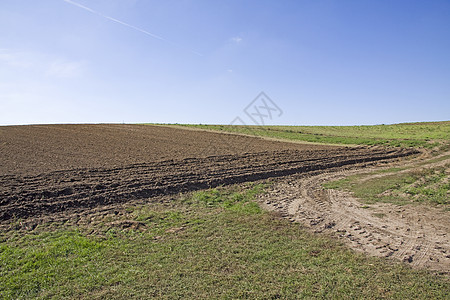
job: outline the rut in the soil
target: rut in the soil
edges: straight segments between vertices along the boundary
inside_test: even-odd
[[[339,167],[401,157],[415,153],[411,150],[359,149],[318,150],[310,152],[291,150],[244,154],[215,156],[199,159],[172,160],[146,164],[138,164],[117,168],[79,169],[53,172],[30,176],[0,176],[0,220],[4,221],[16,218],[38,217],[43,215],[75,209],[87,209],[117,203],[122,203],[132,200],[214,187],[223,185],[239,183]]]

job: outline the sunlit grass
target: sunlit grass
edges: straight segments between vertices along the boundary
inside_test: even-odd
[[[448,282],[445,278],[422,271],[413,270],[403,265],[376,258],[371,258],[352,252],[335,240],[322,236],[313,235],[305,231],[297,224],[292,224],[261,210],[253,200],[257,194],[263,192],[264,185],[252,185],[242,188],[221,188],[184,195],[168,203],[156,203],[128,207],[126,216],[114,218],[106,217],[97,225],[70,226],[62,224],[50,226],[38,226],[33,232],[27,233],[10,231],[3,233],[0,245],[0,296],[4,299],[32,298],[129,299],[162,298],[168,299],[181,298],[249,298],[253,299],[294,298],[374,299],[379,298],[409,299],[414,298],[445,299],[450,292]],[[122,226],[128,222],[138,227]]]
[[[438,204],[445,205],[450,204],[450,185],[449,181],[450,177],[450,165],[433,168],[426,168],[399,173],[397,169],[391,169],[389,173],[384,176],[374,178],[362,181],[368,174],[350,176],[346,178],[324,184],[325,188],[342,189],[353,192],[355,196],[368,203],[381,202],[389,202],[397,204],[418,203]]]

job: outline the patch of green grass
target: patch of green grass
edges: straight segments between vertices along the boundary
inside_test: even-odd
[[[246,126],[224,125],[183,125],[197,128],[228,132],[232,132],[251,135],[296,141],[302,141],[318,143],[335,144],[370,145],[379,145],[399,147],[423,147],[427,148],[442,147],[448,147],[450,139],[450,122],[431,122],[427,123],[418,123],[386,125],[360,126]]]
[[[448,172],[450,165],[442,167],[423,169],[419,171],[412,171],[400,173],[391,170],[391,173],[384,176],[362,181],[366,175],[356,175],[347,177],[347,178],[327,183],[323,185],[325,188],[336,189],[343,189],[353,192],[355,196],[363,200],[367,203],[382,202],[388,202],[398,204],[402,204],[418,202],[446,205],[450,204],[450,186],[449,181],[450,175]]]
[[[209,207],[221,207],[230,210],[242,213],[255,214],[263,213],[261,209],[254,201],[255,196],[263,192],[264,188],[264,184],[257,184],[251,188],[240,192],[238,192],[228,189],[212,189],[198,192],[193,194],[193,196],[183,200],[191,204],[198,204]]]
[[[103,260],[102,256],[107,247],[107,243],[88,238],[77,231],[71,229],[12,238],[0,244],[0,295],[2,299],[30,298],[35,296],[48,297],[59,295],[72,296],[85,293],[92,289],[99,288],[108,282],[106,274],[98,271],[102,267],[98,264]]]
[[[348,188],[351,182],[353,182],[355,178],[359,178],[356,175],[354,176],[350,176],[346,178],[341,179],[328,182],[323,184],[322,186],[328,189],[341,189]]]
[[[305,232],[298,224],[294,224],[257,209],[252,199],[265,188],[261,184],[242,189],[224,188],[197,192],[173,201],[170,205],[162,203],[151,203],[145,206],[129,207],[127,220],[108,220],[100,234],[90,234],[92,225],[87,227],[71,227],[61,224],[50,230],[40,226],[32,233],[11,232],[3,233],[0,245],[0,297],[4,299],[32,298],[129,299],[162,298],[249,298],[253,299],[296,298],[374,299],[379,298],[409,299],[414,298],[445,299],[450,292],[447,278],[413,269],[378,258],[371,258],[352,252],[335,240]],[[121,224],[122,221],[138,222],[143,228],[132,230],[107,224]]]

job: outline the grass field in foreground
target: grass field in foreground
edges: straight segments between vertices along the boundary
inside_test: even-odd
[[[29,298],[134,299],[152,298],[156,297],[169,299],[202,298],[248,298],[255,299],[296,298],[369,299],[383,298],[406,299],[446,299],[450,292],[448,279],[422,271],[413,270],[401,264],[356,254],[334,240],[328,238],[307,233],[297,224],[292,224],[261,210],[253,200],[255,195],[263,191],[264,185],[249,185],[245,188],[229,187],[197,192],[166,203],[156,203],[144,206],[128,207],[127,220],[117,220],[108,216],[98,221],[97,226],[92,224],[73,226],[58,224],[39,226],[32,232],[26,233],[10,231],[2,234],[0,242],[0,298],[5,299]],[[117,226],[131,221],[136,227]]]
[[[430,148],[448,145],[450,142],[450,121],[443,122],[413,123],[386,125],[360,126],[247,126],[225,125],[181,125],[197,128],[229,132],[296,141],[300,141],[333,144],[374,145],[396,146],[407,147],[421,147]]]

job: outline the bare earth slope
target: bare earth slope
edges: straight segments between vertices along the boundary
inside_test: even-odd
[[[1,128],[0,205],[0,222],[18,218],[34,218],[51,214],[91,208],[158,196],[230,184],[322,170],[360,163],[367,163],[410,155],[414,151],[358,148],[348,148],[275,142],[257,138],[188,130],[158,126],[138,125],[43,125],[39,126],[14,126]]]
[[[219,155],[252,153],[265,151],[292,150],[336,149],[337,148],[318,145],[298,145],[264,140],[257,138],[234,135],[226,135],[202,131],[183,130],[178,128],[160,126],[108,124],[88,125],[76,124],[78,125],[42,125],[20,126],[0,126],[0,175],[13,174],[37,174],[52,171],[77,168],[112,167],[121,166],[138,163],[145,163],[176,159],[207,157],[213,155]]]

